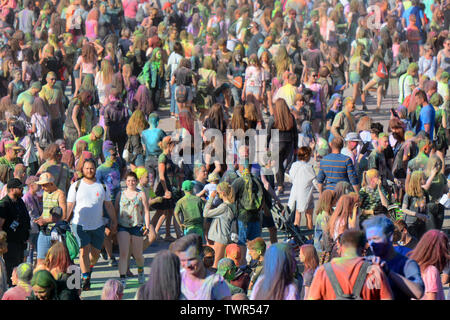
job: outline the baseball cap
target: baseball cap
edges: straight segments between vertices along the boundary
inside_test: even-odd
[[[176,87],[175,95],[176,101],[179,103],[185,103],[187,100],[187,90],[185,86],[184,85],[180,85]]]
[[[351,132],[347,133],[347,134],[345,138],[345,141],[356,141],[361,142],[361,140],[359,134],[355,132]]]
[[[225,275],[228,271],[233,270],[237,267],[236,266],[233,260],[228,258],[222,258],[218,263],[217,267],[217,271],[216,273],[222,276],[226,276]]]
[[[207,183],[208,182],[219,181],[220,179],[219,175],[216,173],[214,172],[208,175]]]
[[[194,186],[194,182],[190,180],[187,180],[182,183],[182,190],[187,191],[189,192],[193,190]]]
[[[172,4],[170,2],[166,2],[163,6],[162,9],[163,11],[167,10],[167,9],[172,7]]]
[[[51,173],[47,172],[45,172],[39,176],[39,181],[35,183],[41,185],[52,183],[54,183],[54,178]]]
[[[5,143],[5,149],[9,149],[12,148],[17,150],[22,149],[18,144],[17,142],[13,140],[10,140]]]
[[[11,178],[7,183],[7,189],[20,188],[24,188],[24,186],[22,182],[19,179],[15,178]]]
[[[102,137],[104,132],[104,131],[102,127],[97,125],[98,126],[94,126],[91,131],[96,137],[97,139]]]

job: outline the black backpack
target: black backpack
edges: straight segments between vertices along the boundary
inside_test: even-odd
[[[331,263],[324,264],[324,268],[331,283],[336,296],[336,300],[363,300],[361,296],[361,292],[367,277],[367,268],[371,265],[368,261],[364,261],[361,267],[353,287],[353,292],[350,294],[344,294],[344,293],[332,268]]]

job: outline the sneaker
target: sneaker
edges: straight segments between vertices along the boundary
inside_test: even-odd
[[[113,258],[109,260],[109,266],[112,267],[117,267],[118,265],[118,263],[115,258]]]
[[[91,284],[90,281],[90,277],[86,278],[83,278],[82,281],[82,291],[89,291],[90,289]]]
[[[139,273],[138,276],[138,280],[139,284],[144,284],[145,282],[145,275],[142,271],[142,273]]]
[[[135,275],[129,270],[128,269],[126,276],[129,278],[133,278]]]
[[[104,258],[102,259],[106,261],[108,260],[108,256],[106,251],[104,248],[100,251],[102,252],[100,253],[102,258]]]
[[[124,290],[126,287],[126,278],[120,278],[120,281],[123,287]]]

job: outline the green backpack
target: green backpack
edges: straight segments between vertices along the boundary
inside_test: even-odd
[[[78,256],[80,248],[77,240],[71,231],[66,231],[66,246],[68,250],[70,258],[72,261]]]
[[[263,187],[261,183],[258,179],[256,179],[251,175],[249,174],[242,177],[245,181],[244,190],[240,203],[242,207],[247,211],[253,211],[260,210],[263,202],[264,194]]]

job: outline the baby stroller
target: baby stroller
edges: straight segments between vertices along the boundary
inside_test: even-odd
[[[301,230],[296,226],[294,226],[293,222],[295,214],[293,214],[287,205],[279,206],[278,204],[274,203],[271,208],[271,212],[276,228],[284,232],[289,240],[287,241],[298,248],[302,245],[312,243],[312,240],[307,240],[306,236],[313,234],[313,230],[309,230],[305,231]]]

